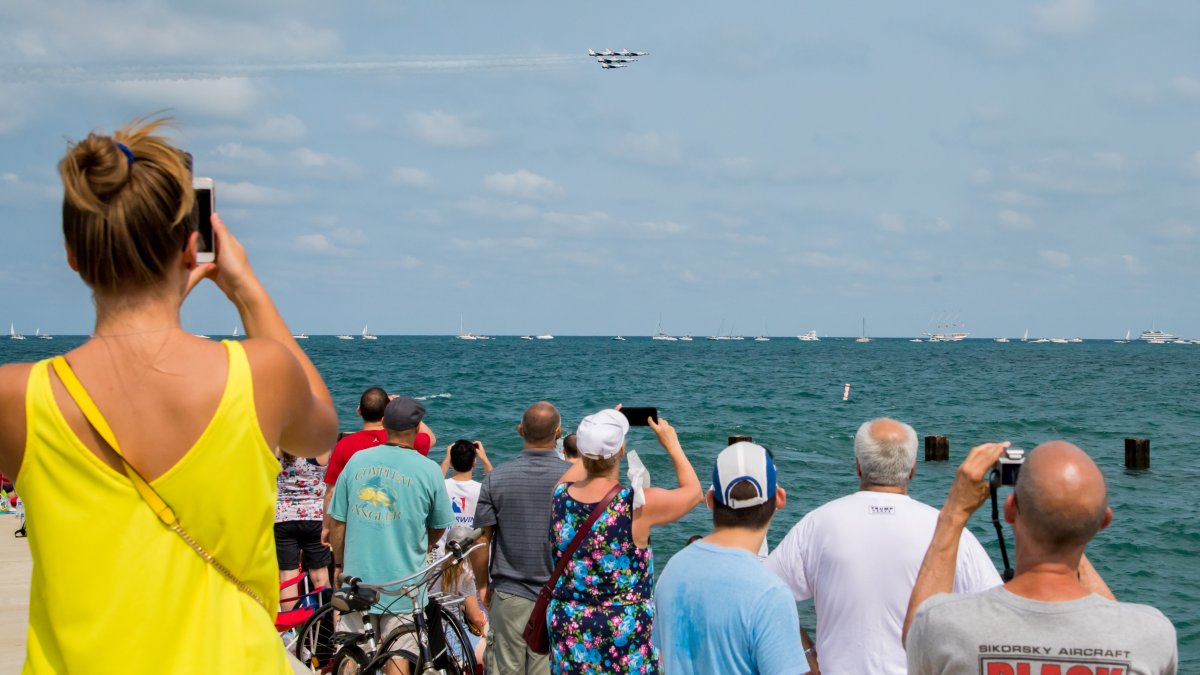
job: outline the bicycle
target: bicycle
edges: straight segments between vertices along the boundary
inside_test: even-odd
[[[476,663],[472,646],[465,627],[451,609],[464,603],[466,598],[430,590],[440,580],[448,564],[460,563],[481,544],[474,544],[478,531],[463,539],[452,539],[447,544],[448,553],[408,577],[383,584],[365,584],[355,576],[343,579],[344,587],[335,592],[330,602],[319,608],[300,629],[296,643],[296,655],[316,672],[349,673],[377,673],[395,659],[409,662],[411,673],[424,675],[431,672],[440,675],[475,675]],[[367,616],[382,596],[393,597],[388,609],[402,598],[412,599],[414,609],[410,614],[392,615],[412,620],[378,641],[374,626]],[[396,647],[396,643],[404,636],[415,632],[419,653]],[[423,609],[416,609],[421,595],[428,597]],[[335,613],[341,614],[335,623]]]

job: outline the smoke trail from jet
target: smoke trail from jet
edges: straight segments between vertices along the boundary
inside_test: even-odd
[[[149,66],[47,64],[43,65],[12,64],[0,69],[0,82],[53,84],[89,81],[132,81],[203,80],[281,76],[300,74],[393,75],[427,73],[449,73],[479,71],[528,71],[552,69],[588,61],[573,54],[546,54],[542,55],[465,55],[457,56],[437,55],[368,60],[342,60],[280,63],[191,65],[181,64]]]

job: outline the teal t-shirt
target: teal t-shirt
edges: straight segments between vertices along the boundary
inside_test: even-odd
[[[376,584],[401,579],[425,567],[429,542],[427,529],[448,528],[453,522],[453,514],[439,465],[413,450],[390,445],[382,445],[357,452],[346,465],[336,483],[329,511],[330,517],[347,524],[343,564],[345,575],[360,577],[365,583]],[[377,610],[400,614],[412,611],[411,601],[402,597],[381,595]]]

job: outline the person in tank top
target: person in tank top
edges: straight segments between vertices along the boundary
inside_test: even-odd
[[[67,262],[91,290],[96,310],[93,337],[64,357],[111,431],[116,448],[103,441],[48,361],[0,366],[0,471],[13,476],[26,504],[33,568],[25,673],[102,672],[143,673],[188,672],[291,673],[273,623],[279,596],[273,531],[278,463],[272,451],[277,446],[298,457],[314,457],[332,448],[337,432],[336,412],[320,375],[295,341],[236,239],[215,214],[211,217],[218,262],[199,265],[192,179],[185,155],[156,133],[166,120],[142,120],[108,135],[93,133],[71,146],[58,167],[64,185],[63,224]],[[195,337],[180,325],[180,307],[191,290],[205,279],[213,281],[238,311],[249,339],[221,343]],[[182,529],[229,572],[224,575],[160,520],[130,477],[134,469],[175,513]]]

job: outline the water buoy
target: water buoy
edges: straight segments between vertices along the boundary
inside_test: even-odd
[[[847,382],[844,386],[842,401],[847,401],[849,397],[850,389],[851,385]]]

